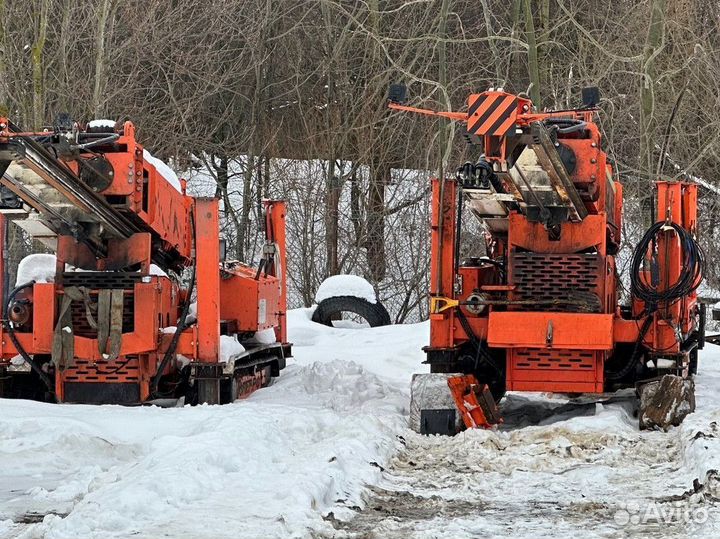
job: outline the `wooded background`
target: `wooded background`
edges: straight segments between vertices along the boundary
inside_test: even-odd
[[[293,306],[311,304],[317,284],[333,273],[358,273],[372,281],[397,322],[426,316],[429,176],[453,171],[467,157],[476,158],[451,122],[389,112],[386,107],[387,86],[393,81],[407,84],[412,105],[464,111],[466,95],[495,86],[513,92],[528,91],[539,109],[578,106],[582,86],[595,85],[603,91],[600,116],[606,148],[626,189],[625,246],[640,237],[654,178],[692,175],[718,186],[720,123],[719,3],[696,0],[63,0],[0,0],[0,106],[18,123],[31,129],[49,125],[57,113],[68,112],[77,120],[104,118],[134,120],[145,147],[190,177],[190,189],[219,196],[223,202],[223,224],[232,256],[250,263],[257,254],[259,202],[263,196],[289,199],[290,265]],[[716,193],[702,189],[702,242],[708,253],[708,283],[718,289]],[[15,250],[28,249],[19,239]]]

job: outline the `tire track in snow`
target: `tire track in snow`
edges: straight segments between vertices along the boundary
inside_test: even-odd
[[[335,529],[334,538],[372,539],[379,538],[538,537],[688,537],[717,537],[719,505],[709,496],[687,494],[693,483],[684,464],[684,429],[674,429],[669,432],[638,432],[630,400],[617,399],[607,404],[562,404],[555,400],[531,401],[527,398],[511,394],[503,405],[506,424],[500,431],[467,431],[453,438],[420,436],[412,432],[405,434],[405,449],[395,457],[379,485],[372,489],[366,507],[348,520],[329,517]]]

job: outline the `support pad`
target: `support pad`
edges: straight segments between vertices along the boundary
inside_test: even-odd
[[[410,428],[421,434],[438,434],[453,435],[463,430],[463,424],[460,414],[456,413],[456,406],[448,384],[448,379],[463,375],[460,373],[434,373],[430,374],[414,374],[411,383]],[[450,412],[454,415],[451,422],[449,418]]]
[[[493,425],[502,421],[494,401],[486,385],[478,383],[474,376],[460,373],[433,373],[431,374],[415,374],[412,379],[411,390],[410,421],[411,428],[421,434],[455,435],[465,428],[489,428]]]
[[[639,422],[640,429],[649,429],[666,430],[671,426],[679,426],[686,416],[695,411],[695,387],[693,379],[687,379],[674,375],[665,375],[660,379],[642,385],[639,389],[640,399]]]

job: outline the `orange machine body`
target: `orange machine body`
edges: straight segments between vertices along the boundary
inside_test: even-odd
[[[593,121],[594,109],[535,113],[529,99],[492,91],[470,96],[467,113],[432,112],[391,103],[389,108],[446,117],[466,123],[466,139],[483,154],[478,165],[466,164],[454,179],[432,180],[431,254],[431,334],[426,356],[433,372],[459,372],[476,375],[480,383],[489,383],[496,397],[508,390],[574,393],[602,393],[662,374],[647,367],[652,359],[669,358],[676,362],[673,372],[686,375],[698,344],[698,304],[695,292],[654,310],[635,297],[628,308],[619,305],[616,255],[620,247],[623,191],[603,150],[600,131]],[[697,221],[697,187],[688,182],[657,182],[657,220],[675,223],[694,235]],[[667,288],[678,279],[684,262],[677,234],[670,229],[660,237],[656,255],[660,274],[659,289]],[[461,238],[463,211],[479,218],[485,232],[485,253],[468,252]],[[641,350],[644,356],[633,371],[622,375],[622,365]],[[641,329],[649,317],[647,331]]]
[[[220,221],[218,200],[186,196],[185,185],[136,142],[132,123],[98,133],[74,129],[70,137],[61,132],[55,142],[56,157],[40,141],[49,135],[20,133],[7,119],[0,119],[0,164],[4,166],[1,184],[21,201],[15,207],[1,210],[3,227],[9,218],[40,237],[57,254],[54,283],[28,283],[1,301],[13,317],[0,328],[0,371],[22,378],[0,385],[0,396],[27,396],[69,402],[133,404],[160,397],[188,396],[193,401],[226,402],[265,384],[283,368],[291,346],[286,342],[285,239],[285,202],[268,200],[264,204],[266,244],[260,269],[220,259]],[[43,388],[41,373],[24,373],[12,368],[11,359],[20,354],[34,361],[53,385]],[[223,358],[223,338],[244,342],[245,352]],[[277,343],[261,345],[251,342],[254,332],[275,329]],[[184,269],[195,277],[190,285],[179,277]],[[89,139],[92,151],[81,144]]]

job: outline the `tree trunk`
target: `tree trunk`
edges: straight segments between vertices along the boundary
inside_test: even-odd
[[[366,225],[366,233],[365,244],[367,252],[368,276],[375,283],[385,279],[387,268],[385,248],[385,193],[390,174],[390,168],[382,154],[384,148],[377,141],[373,150],[374,154],[371,158]],[[373,32],[376,36],[380,36],[380,18],[378,0],[369,0],[368,4],[370,21]],[[373,65],[379,65],[381,52],[376,42],[373,46]],[[373,133],[373,137],[377,137],[378,133]]]
[[[641,107],[641,165],[647,175],[648,183],[644,186],[639,186],[638,195],[642,203],[642,212],[645,220],[646,228],[651,225],[653,211],[652,188],[654,169],[654,158],[655,130],[657,122],[654,116],[655,102],[654,90],[655,76],[655,57],[664,37],[666,0],[652,0],[649,29],[643,52],[643,61],[640,93]]]
[[[105,38],[106,28],[112,5],[112,0],[102,0],[102,4],[99,7],[99,13],[97,31],[95,43],[95,74],[93,92],[93,99],[92,106],[94,118],[101,118],[105,113],[105,103],[102,95],[105,88]]]
[[[342,170],[336,172],[336,148],[333,125],[333,118],[335,98],[334,63],[334,50],[333,43],[336,38],[333,31],[335,27],[332,20],[329,6],[323,2],[321,8],[326,31],[325,44],[327,54],[326,61],[326,106],[324,110],[324,120],[326,132],[329,136],[327,141],[328,145],[328,157],[326,173],[325,219],[326,269],[327,276],[335,275],[340,272],[339,261],[339,204],[342,185],[340,181]]]
[[[245,257],[250,253],[246,253],[246,246],[249,245],[249,231],[250,217],[252,206],[252,184],[256,165],[256,158],[252,150],[247,158],[247,163],[245,173],[243,176],[243,184],[241,213],[237,229],[237,243],[236,250],[237,256],[239,261],[248,262]]]
[[[385,252],[385,190],[390,178],[390,166],[385,163],[381,162],[371,164],[370,176],[371,175],[368,198],[367,223],[367,234],[366,245],[369,276],[373,282],[380,282],[385,278],[387,266]]]
[[[33,89],[33,96],[32,117],[33,129],[38,130],[42,127],[44,119],[44,75],[43,54],[46,40],[48,25],[48,17],[50,6],[50,0],[41,0],[37,17],[37,27],[36,38],[31,50],[32,77]]]
[[[339,205],[341,189],[341,184],[339,176],[336,172],[336,168],[334,159],[328,160],[326,184],[326,206],[325,215],[327,260],[326,263],[326,272],[328,276],[335,275],[340,272],[339,261]]]
[[[243,247],[239,233],[241,226],[237,214],[231,203],[229,195],[229,158],[225,155],[219,155],[216,162],[216,156],[211,156],[211,162],[217,178],[215,197],[223,200],[223,209],[225,218],[233,225],[233,229],[238,233],[235,239],[235,255],[238,260],[243,260]]]
[[[452,110],[452,106],[449,99],[447,77],[447,54],[446,52],[447,22],[450,6],[450,0],[443,0],[441,5],[438,32],[439,41],[438,48],[438,81],[442,89],[442,93],[444,100],[444,105],[446,110]],[[439,118],[439,138],[440,149],[438,177],[443,178],[445,174],[452,149],[453,135],[454,132],[450,120],[445,118]]]
[[[524,0],[513,0],[511,19],[511,37],[517,39],[519,35],[519,31],[521,19],[521,15],[523,8]],[[504,79],[507,81],[511,79],[511,72],[512,68],[518,60],[521,52],[519,47],[513,42],[510,46],[510,51],[506,62]]]
[[[530,97],[535,107],[541,111],[539,65],[537,44],[532,9],[532,4],[531,0],[524,0],[525,24],[525,31],[528,48],[528,73],[531,85],[530,92]]]

